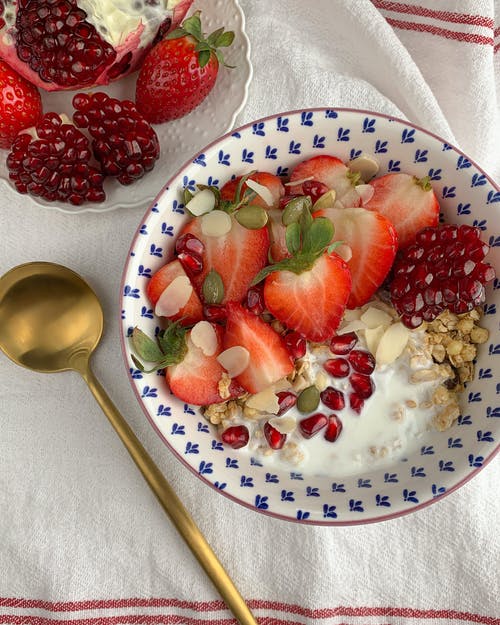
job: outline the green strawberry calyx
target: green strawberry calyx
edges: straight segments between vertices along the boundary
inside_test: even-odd
[[[324,217],[313,218],[309,210],[304,210],[297,220],[286,226],[285,236],[286,244],[291,256],[263,268],[254,278],[251,285],[255,285],[272,273],[279,271],[290,271],[297,274],[310,270],[317,259],[325,253],[330,254],[341,242],[332,242],[334,234],[334,227],[331,221]]]
[[[165,39],[170,40],[190,36],[194,38],[196,42],[195,50],[198,54],[198,62],[201,69],[210,61],[212,53],[215,55],[219,63],[229,68],[235,68],[226,64],[222,53],[219,48],[228,47],[232,44],[235,36],[234,31],[225,31],[223,27],[217,29],[207,37],[202,31],[201,18],[200,20],[201,11],[197,11],[184,21],[181,26],[175,29],[166,35]]]
[[[137,327],[134,328],[131,337],[132,345],[139,358],[146,362],[155,363],[151,369],[146,369],[140,360],[132,353],[131,357],[138,370],[145,373],[150,373],[181,363],[187,351],[186,336],[187,329],[180,325],[180,321],[170,322],[164,330],[159,332],[156,338],[156,341],[152,339]]]

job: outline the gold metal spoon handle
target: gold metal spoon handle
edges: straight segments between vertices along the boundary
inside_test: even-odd
[[[82,362],[74,367],[84,378],[97,401],[165,511],[206,573],[213,583],[238,622],[242,625],[257,625],[255,618],[229,576],[194,521],[191,516],[132,430],[124,418],[117,409],[93,373],[87,361],[86,366]]]

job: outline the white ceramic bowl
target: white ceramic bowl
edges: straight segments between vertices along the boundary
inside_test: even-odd
[[[123,350],[132,386],[147,417],[166,445],[192,472],[226,496],[250,508],[275,517],[306,523],[332,525],[369,523],[409,513],[438,500],[462,485],[482,468],[498,452],[500,405],[500,279],[488,286],[483,325],[489,329],[490,340],[480,348],[476,366],[476,378],[461,396],[462,415],[451,429],[445,432],[430,431],[423,437],[418,451],[384,468],[340,478],[334,474],[320,476],[308,473],[307,466],[296,470],[280,470],[256,460],[245,448],[237,451],[222,445],[213,426],[204,419],[197,408],[181,403],[169,391],[163,378],[157,374],[141,374],[133,365],[129,338],[132,328],[137,325],[152,337],[159,324],[145,295],[145,287],[151,275],[170,258],[179,228],[187,218],[181,205],[183,188],[195,189],[195,183],[222,185],[233,176],[255,169],[269,171],[285,177],[295,164],[309,157],[323,153],[336,155],[346,161],[362,151],[375,154],[381,166],[380,173],[402,171],[421,177],[428,175],[438,196],[445,221],[477,225],[483,232],[483,239],[492,246],[488,259],[500,274],[500,189],[470,158],[438,137],[407,122],[366,111],[339,109],[312,109],[283,113],[251,123],[222,137],[199,152],[169,180],[141,221],[135,234],[124,270],[122,288]]]

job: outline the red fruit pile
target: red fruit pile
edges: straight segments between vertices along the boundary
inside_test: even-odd
[[[494,279],[496,270],[489,264],[483,261],[490,247],[480,239],[481,231],[475,227],[464,225],[459,226],[449,224],[439,227],[427,227],[417,233],[415,243],[400,252],[393,266],[393,278],[390,285],[391,300],[406,327],[417,328],[424,321],[430,322],[446,309],[458,314],[462,314],[485,302],[485,285]]]

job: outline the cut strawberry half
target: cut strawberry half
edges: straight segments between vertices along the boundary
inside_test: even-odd
[[[350,270],[352,279],[352,288],[347,307],[352,308],[359,307],[369,301],[385,280],[392,266],[397,250],[397,237],[395,228],[391,221],[378,212],[371,211],[359,207],[338,209],[332,208],[318,211],[313,215],[327,217],[333,224],[335,229],[334,240],[340,241],[349,246],[352,255],[347,264]]]
[[[364,206],[369,210],[376,211],[386,217],[394,224],[397,233],[399,249],[414,243],[417,232],[427,226],[437,226],[439,218],[439,204],[428,177],[420,179],[405,173],[391,173],[372,180],[371,184],[375,190],[373,196]]]
[[[152,276],[147,285],[146,290],[146,294],[151,303],[156,306],[161,297],[176,278],[183,277],[189,279],[180,261],[176,259],[168,263],[161,268]],[[181,320],[181,325],[192,325],[204,318],[202,304],[195,290],[192,288],[188,301],[175,312],[167,317],[172,320]]]
[[[336,193],[336,198],[341,201],[343,196],[352,191],[360,176],[351,173],[349,169],[338,157],[327,155],[319,155],[301,162],[294,168],[290,176],[290,182],[298,181],[298,185],[290,186],[289,193],[302,195],[306,194],[301,181],[308,180],[313,180],[322,183],[329,189],[333,189]]]
[[[231,302],[226,305],[227,320],[223,342],[224,350],[238,345],[248,350],[250,359],[248,365],[244,371],[234,379],[251,394],[259,392],[291,373],[293,369],[293,361],[281,337],[271,326],[236,302]]]
[[[332,337],[342,318],[351,289],[351,279],[349,270],[345,262],[336,254],[329,255],[325,253],[316,260],[311,268],[299,274],[286,270],[275,271],[265,278],[264,297],[268,310],[287,327],[298,332],[311,341],[322,342]]]
[[[254,205],[260,206],[266,209],[279,207],[280,199],[284,194],[285,190],[281,179],[277,176],[267,172],[258,171],[249,175],[248,178],[267,188],[272,199],[271,205],[260,195],[258,194],[249,202]],[[222,199],[232,202],[235,200],[239,190],[241,195],[249,188],[245,181],[241,186],[240,183],[242,176],[239,176],[225,183],[220,191]]]
[[[230,301],[241,301],[246,294],[255,275],[266,265],[269,245],[269,235],[266,227],[254,230],[248,229],[239,224],[232,215],[230,231],[220,236],[212,236],[204,234],[202,224],[203,216],[192,219],[182,229],[181,235],[188,232],[193,235],[203,243],[204,249],[202,257],[203,269],[199,274],[191,276],[193,283],[199,294],[201,294],[203,283],[210,270],[214,270],[221,276],[224,287],[224,295],[221,303],[226,303]]]

